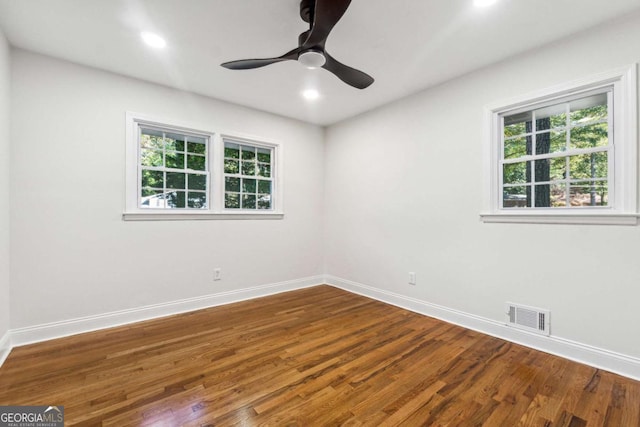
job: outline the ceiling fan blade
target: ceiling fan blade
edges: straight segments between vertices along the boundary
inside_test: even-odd
[[[221,64],[222,67],[229,69],[236,70],[240,70],[253,69],[263,67],[275,63],[287,60],[297,60],[300,49],[301,48],[297,48],[279,57],[274,58],[252,59],[248,59],[232,61]]]
[[[351,0],[315,0],[314,17],[313,23],[307,39],[303,44],[303,48],[307,49],[318,45],[323,46],[330,32],[336,24],[342,17],[351,3]]]
[[[326,63],[321,67],[336,75],[340,79],[347,84],[359,89],[364,89],[371,85],[374,81],[372,77],[363,72],[345,65],[336,60],[327,53],[325,52]]]

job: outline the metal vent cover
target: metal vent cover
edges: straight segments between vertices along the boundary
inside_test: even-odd
[[[550,335],[550,311],[548,310],[532,307],[507,302],[506,305],[507,325],[532,332],[547,336]]]

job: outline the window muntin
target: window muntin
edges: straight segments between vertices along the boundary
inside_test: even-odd
[[[153,126],[139,125],[139,159],[138,206],[142,209],[208,209],[209,201],[209,173],[208,160],[209,140],[207,136],[178,132]]]
[[[612,128],[612,88],[605,88],[596,93],[576,97],[518,112],[510,112],[501,115],[501,158],[499,164],[501,191],[501,208],[508,210],[515,208],[561,208],[610,207],[610,196],[613,192],[613,143],[609,133]]]
[[[224,209],[254,210],[273,210],[273,199],[274,181],[273,177],[274,161],[274,147],[257,145],[244,142],[224,139]]]

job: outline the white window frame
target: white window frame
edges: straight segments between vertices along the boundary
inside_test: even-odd
[[[220,181],[221,186],[219,193],[220,198],[219,202],[225,212],[252,213],[279,211],[281,210],[281,193],[279,190],[281,183],[279,179],[281,169],[279,166],[280,156],[278,144],[267,142],[260,140],[249,139],[227,134],[220,135],[221,143],[220,157],[222,170],[221,174],[222,178]],[[271,180],[272,185],[271,192],[272,203],[271,201],[271,209],[267,210],[255,209],[238,209],[225,207],[225,179],[227,175],[224,172],[224,160],[225,156],[224,151],[225,142],[228,142],[241,145],[245,145],[258,148],[271,149]]]
[[[126,112],[126,148],[125,207],[122,219],[129,221],[170,220],[219,220],[280,219],[284,218],[282,179],[282,148],[278,142],[234,132],[218,133],[204,130],[200,127],[132,112]],[[208,209],[191,209],[187,208],[165,209],[141,208],[139,204],[140,186],[140,128],[146,126],[174,132],[202,136],[208,138],[207,161],[209,174],[207,191]],[[273,184],[272,193],[273,200],[272,209],[266,210],[224,209],[224,138],[231,140],[244,142],[248,145],[267,147],[273,150],[272,169]]]
[[[485,107],[485,120],[483,156],[484,167],[483,186],[484,191],[483,208],[480,217],[483,222],[581,224],[603,224],[638,225],[637,196],[637,147],[638,143],[637,128],[637,64],[632,65],[553,87],[523,96],[489,105]],[[609,150],[613,167],[611,186],[612,191],[609,195],[609,206],[570,208],[502,208],[501,203],[501,181],[502,137],[503,117],[513,112],[537,109],[538,106],[556,101],[560,103],[567,98],[602,90],[611,88],[613,99],[613,108],[608,119],[614,124],[609,130],[612,146]]]

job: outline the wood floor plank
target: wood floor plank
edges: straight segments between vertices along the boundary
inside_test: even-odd
[[[327,286],[321,286],[16,348],[0,369],[0,405],[65,405],[66,426],[214,426],[251,425],[276,426],[515,426],[574,427],[585,426],[640,427],[640,386],[639,382],[494,338]]]

